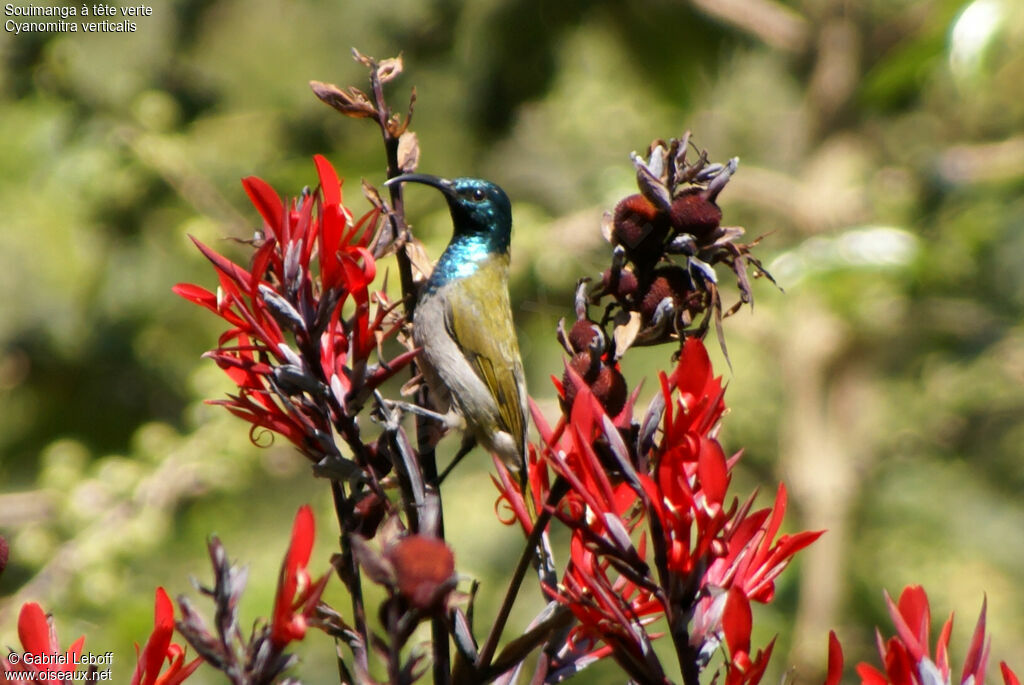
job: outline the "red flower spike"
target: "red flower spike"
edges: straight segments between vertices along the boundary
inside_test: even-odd
[[[138,661],[131,680],[131,685],[177,685],[185,681],[202,663],[202,658],[197,658],[185,665],[185,649],[171,641],[175,625],[173,604],[162,587],[158,587],[155,594],[154,628],[140,655],[137,644]],[[161,675],[160,671],[165,658],[169,665],[167,671]]]
[[[865,663],[858,664],[857,671],[865,685],[931,685],[950,682],[950,670],[947,650],[952,627],[952,616],[944,625],[937,641],[934,662],[929,653],[930,610],[926,593],[920,586],[909,586],[903,592],[897,605],[886,593],[886,601],[898,634],[886,642],[878,634],[878,650],[885,669],[885,674]],[[983,685],[989,654],[989,643],[985,639],[987,601],[984,601],[966,657],[961,677],[961,684]],[[1000,668],[1005,685],[1020,685],[1015,674],[1003,663]]]
[[[239,387],[239,393],[217,403],[254,425],[253,437],[263,429],[286,436],[308,458],[317,463],[333,452],[327,444],[352,397],[364,401],[375,387],[411,362],[415,353],[406,352],[389,361],[380,356],[381,343],[401,329],[383,303],[372,317],[370,286],[376,276],[376,263],[366,246],[375,238],[380,212],[374,207],[356,222],[342,203],[341,181],[326,159],[318,155],[314,160],[320,182],[317,192],[286,203],[265,182],[250,176],[242,184],[266,224],[267,235],[257,241],[249,270],[234,263],[195,239],[196,246],[215,267],[219,286],[215,292],[189,284],[176,285],[173,292],[219,315],[230,327],[220,338],[217,349],[208,353]],[[357,456],[366,448],[356,436],[345,436]],[[376,353],[380,363],[371,365],[370,356]]]
[[[530,453],[527,480],[533,501],[541,503],[550,489],[550,473],[564,477],[570,489],[554,513],[572,532],[569,563],[558,586],[545,588],[551,597],[569,608],[579,622],[564,648],[572,664],[611,655],[634,678],[645,682],[658,671],[646,625],[662,617],[691,615],[690,644],[698,650],[714,648],[724,637],[730,652],[725,685],[753,685],[763,676],[773,645],[750,655],[751,601],[771,601],[775,580],[795,553],[815,540],[821,532],[778,536],[786,506],[786,490],[780,487],[774,507],[751,513],[750,502],[725,508],[731,476],[739,455],[727,459],[715,434],[725,408],[724,389],[700,340],[687,340],[675,370],[659,376],[661,394],[640,422],[642,448],[621,434],[619,428],[632,426],[635,392],[617,417],[611,418],[575,369],[568,365],[563,380],[552,379],[563,401],[571,384],[574,399],[553,428],[532,403],[531,408],[542,441]],[[510,477],[499,469],[495,482],[511,512],[505,522],[517,520],[530,531],[524,498]],[[681,587],[694,587],[695,594],[680,592]],[[648,562],[648,550],[652,550],[655,564]]]
[[[329,576],[325,574],[315,583],[311,581],[308,567],[315,536],[315,524],[311,508],[306,504],[298,510],[293,527],[290,545],[281,569],[275,602],[271,630],[271,641],[279,650],[292,641],[304,639],[308,622],[325,587]]]

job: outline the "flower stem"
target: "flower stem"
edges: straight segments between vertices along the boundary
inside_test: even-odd
[[[476,660],[475,667],[478,673],[485,670],[489,667],[504,628],[508,619],[531,560],[539,548],[543,535],[558,503],[569,489],[569,483],[560,475],[554,482],[543,507],[539,513],[521,554],[511,579],[498,614]]]
[[[411,262],[405,247],[410,236],[404,216],[404,203],[401,184],[389,186],[389,197],[392,209],[390,219],[398,244],[396,254],[406,319],[411,322],[415,309],[417,297]],[[394,134],[389,126],[391,111],[386,102],[376,64],[372,64],[370,70],[371,86],[377,114],[377,120],[385,148],[387,171],[387,178],[394,178],[402,173],[398,159],[399,137]],[[444,540],[443,508],[440,504],[440,495],[435,450],[429,435],[427,419],[417,415],[415,423],[419,460],[427,486],[437,494],[439,504],[436,531],[426,531]],[[431,622],[433,654],[433,672],[435,685],[444,685],[451,682],[451,669],[448,630],[443,617],[434,617]],[[417,395],[417,403],[425,407],[430,407],[426,386],[422,386]]]
[[[348,529],[345,522],[352,520],[352,513],[350,505],[340,482],[331,480],[331,488],[336,514],[339,523],[343,570],[339,569],[338,573],[348,590],[351,597],[353,617],[356,629],[364,645],[369,645],[369,635],[367,627],[364,601],[361,585],[361,578],[360,571],[352,550]],[[369,669],[366,660],[367,649],[361,651],[363,663],[361,665],[365,672]]]

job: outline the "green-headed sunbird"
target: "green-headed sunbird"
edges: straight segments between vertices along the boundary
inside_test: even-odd
[[[445,194],[453,223],[453,236],[419,295],[413,318],[413,340],[422,350],[419,362],[436,410],[444,414],[455,413],[464,420],[467,436],[498,456],[514,471],[522,471],[526,449],[527,399],[523,368],[513,321],[508,290],[509,256],[512,222],[510,201],[504,191],[492,182],[471,178],[446,179],[418,173],[391,178],[387,184],[415,182],[431,186]],[[473,445],[468,442],[459,457]]]

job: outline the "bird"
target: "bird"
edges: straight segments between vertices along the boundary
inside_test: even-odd
[[[446,198],[453,225],[452,237],[421,290],[414,308],[412,334],[414,344],[422,349],[419,364],[437,414],[444,415],[447,426],[463,429],[464,441],[445,474],[478,443],[523,477],[527,435],[527,395],[525,377],[513,320],[508,289],[512,219],[510,199],[498,185],[482,179],[464,177],[451,180],[426,174],[408,173],[391,178],[386,184],[417,183],[437,188]]]

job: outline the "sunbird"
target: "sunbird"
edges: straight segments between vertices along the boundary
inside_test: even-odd
[[[470,178],[447,179],[413,172],[390,179],[387,184],[416,182],[438,189],[447,200],[453,224],[453,236],[421,291],[413,315],[413,342],[422,349],[419,360],[435,409],[446,417],[446,425],[463,428],[466,437],[453,465],[477,443],[499,456],[510,469],[524,474],[527,421],[527,397],[524,373],[510,305],[508,282],[512,220],[510,200],[500,187],[485,180]]]

